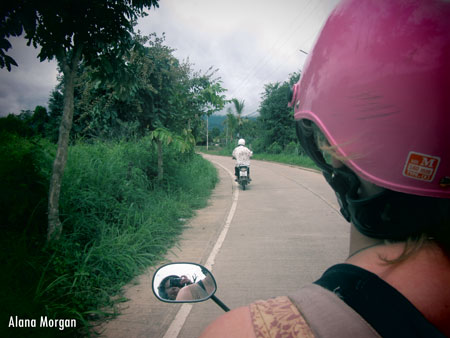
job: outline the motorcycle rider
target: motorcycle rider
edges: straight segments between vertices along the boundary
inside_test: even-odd
[[[210,273],[208,272],[205,277],[201,280],[194,283],[186,286],[181,289],[177,295],[176,300],[179,301],[183,301],[197,300],[205,298],[209,295],[213,294],[216,288],[216,285]]]
[[[233,150],[232,154],[232,158],[236,160],[235,169],[235,174],[236,178],[235,181],[238,181],[239,175],[239,167],[242,166],[247,166],[248,168],[247,172],[249,181],[251,181],[250,174],[250,159],[253,154],[253,152],[245,146],[245,139],[242,138],[238,140],[238,146]]]
[[[185,287],[192,284],[192,282],[189,278],[185,276],[169,275],[163,279],[158,287],[158,291],[161,298],[169,300],[173,300],[177,299],[179,292]]]
[[[344,217],[351,223],[350,255],[346,262],[332,267],[315,283],[300,289],[298,294],[257,302],[226,313],[206,328],[202,337],[263,337],[284,336],[307,337],[441,337],[450,336],[450,139],[448,132],[450,117],[450,2],[445,0],[343,0],[330,15],[308,59],[300,80],[294,87],[291,103],[295,110],[298,137],[305,150],[321,169],[327,181],[335,191]]]

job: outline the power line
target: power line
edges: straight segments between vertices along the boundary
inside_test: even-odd
[[[263,83],[266,83],[268,79],[272,78],[273,74],[274,74],[280,69],[283,64],[280,63],[271,73],[265,76],[265,81],[264,79]],[[286,56],[286,59],[291,59],[294,55],[296,53],[299,51],[304,54],[306,55],[309,53],[301,49],[297,50],[294,50]],[[313,31],[305,40],[304,39],[300,45],[303,45],[314,37],[317,33],[317,31]],[[306,23],[312,16],[313,15],[310,15],[307,20],[306,20],[299,25],[296,29],[294,33],[298,31],[302,25]],[[260,104],[261,103],[259,103],[251,105],[252,109],[249,109],[250,111],[256,108],[256,106]],[[314,12],[318,10],[318,6],[316,6],[313,11]],[[285,42],[286,44],[292,37],[292,36]],[[248,87],[248,83],[245,87],[244,88]],[[254,113],[249,113],[252,114]]]
[[[317,10],[319,6],[323,4],[319,2],[320,3],[316,3],[316,6],[312,8],[308,14],[308,18],[306,20],[302,20],[300,23],[279,48],[283,47],[294,35],[302,26],[310,20],[313,16],[312,14],[317,11]],[[250,82],[249,84],[248,80],[245,86],[243,81],[241,84],[236,90],[239,88],[241,91],[249,86]],[[262,68],[271,58],[269,58],[260,66],[258,72],[254,72],[254,76],[256,76]],[[282,65],[283,64],[279,64],[279,65],[275,70],[270,73],[271,77]],[[316,32],[313,32],[312,36],[316,34]],[[248,78],[251,73],[249,73],[246,79]],[[305,41],[309,40],[311,36],[306,40]],[[269,78],[266,75],[265,79]],[[292,58],[292,52],[291,54],[290,58],[291,56]],[[262,81],[265,82],[266,80]]]
[[[271,53],[275,48],[281,39],[281,36],[287,35],[286,34],[286,32],[290,31],[291,26],[298,20],[300,16],[304,14],[307,10],[301,12],[289,23],[288,28],[275,42],[266,54],[262,57],[260,59],[255,65],[247,74],[247,76],[242,80],[240,84],[231,91],[233,96],[236,91],[241,88],[244,83],[246,83],[252,73],[255,75],[258,73],[257,70],[266,64],[271,58]],[[306,6],[305,5],[305,10],[312,2],[313,4],[312,0],[309,0]],[[279,48],[283,46],[286,42],[279,47]],[[289,35],[288,40],[289,42],[290,37]]]

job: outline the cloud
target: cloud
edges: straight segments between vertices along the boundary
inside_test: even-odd
[[[30,46],[26,46],[26,41],[22,38],[13,38],[11,41],[12,47],[10,55],[17,61],[19,67],[13,67],[10,73],[5,69],[0,69],[0,116],[5,116],[11,113],[17,114],[24,110],[33,110],[38,105],[47,106],[50,93],[57,83],[57,67],[55,61],[49,62],[48,61],[40,62],[37,56],[39,51]]]
[[[140,20],[137,28],[145,35],[156,32],[159,36],[166,32],[166,44],[175,49],[174,55],[181,60],[188,58],[195,65],[194,69],[206,71],[211,66],[219,69],[217,74],[222,80],[228,98],[235,97],[246,102],[244,114],[251,114],[258,108],[264,84],[288,80],[289,74],[301,69],[306,57],[299,49],[309,51],[327,16],[339,0],[244,0],[213,1],[209,0],[160,0],[160,8],[150,10],[148,16]],[[35,48],[26,46],[23,40],[18,39],[13,42],[12,55],[20,65],[9,74],[5,69],[0,70],[0,115],[5,115],[10,112],[17,113],[26,109],[33,109],[37,105],[46,106],[51,91],[57,83],[57,71],[56,62],[39,62]]]
[[[265,84],[286,81],[291,73],[301,70],[306,57],[299,49],[310,50],[321,27],[338,0],[282,0],[278,1],[256,0],[230,0],[226,1],[192,0],[188,1],[164,0],[159,9],[150,12],[149,16],[139,22],[139,28],[145,35],[154,32],[161,34],[165,31],[167,44],[176,49],[175,55],[181,59],[190,58],[198,69],[207,69],[211,66],[219,69],[218,74],[223,81],[223,85],[227,90],[228,98],[235,97],[246,102],[244,115],[253,113],[258,107]]]

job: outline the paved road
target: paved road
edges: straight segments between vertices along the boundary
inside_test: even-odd
[[[251,168],[252,182],[244,192],[236,184],[231,176],[234,171],[234,162],[230,158],[206,155],[218,169],[221,181],[214,192],[208,207],[199,211],[183,235],[183,239],[166,259],[170,261],[192,261],[204,264],[210,262],[212,249],[228,221],[226,236],[214,260],[212,271],[218,284],[217,296],[232,309],[254,301],[287,294],[317,279],[326,268],[345,259],[348,251],[349,226],[338,213],[338,206],[333,193],[321,175],[315,172],[288,166],[253,160]],[[152,270],[138,279],[136,284],[128,287],[126,295],[131,300],[122,307],[123,314],[103,327],[103,337],[165,337],[175,337],[174,332],[179,332],[178,336],[185,338],[197,337],[206,325],[224,312],[211,301],[189,305],[176,305],[157,302],[149,290]],[[186,320],[172,321],[177,316],[187,315]]]

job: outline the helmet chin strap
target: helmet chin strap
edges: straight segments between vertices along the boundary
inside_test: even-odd
[[[358,196],[358,189],[361,184],[356,174],[346,167],[335,168],[330,172],[324,172],[324,176],[335,192],[341,208],[341,213],[348,222],[352,222],[356,229],[364,235],[373,238],[395,240],[404,240],[411,236],[417,235],[423,232],[430,224],[439,222],[439,217],[430,216],[429,208],[436,204],[438,199],[400,193],[386,189],[379,193],[368,197],[362,197]]]
[[[436,198],[405,194],[386,189],[382,192],[367,198],[354,198],[347,196],[348,205],[352,220],[356,228],[365,235],[374,238],[396,240],[404,240],[412,236],[417,236],[426,231],[426,228],[437,226],[441,223],[441,213],[437,212],[433,213],[439,203]]]
[[[339,168],[335,168],[330,171],[323,171],[323,174],[326,180],[334,190],[340,207],[340,211],[344,218],[349,222],[351,222],[351,215],[348,204],[347,197],[349,194],[356,195],[359,187],[360,183],[356,175],[352,172],[346,167]]]

